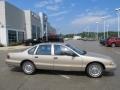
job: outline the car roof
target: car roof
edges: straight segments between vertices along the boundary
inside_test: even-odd
[[[68,43],[64,43],[56,42],[49,42],[45,43],[41,43],[36,45],[41,45],[52,44],[57,44],[62,45],[66,45]]]

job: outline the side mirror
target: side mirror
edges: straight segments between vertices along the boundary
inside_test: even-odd
[[[84,54],[87,54],[87,51],[83,51]]]

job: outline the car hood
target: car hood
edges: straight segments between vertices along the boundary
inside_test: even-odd
[[[86,56],[93,57],[101,58],[106,59],[112,60],[113,59],[109,56],[104,55],[97,53],[91,52],[87,52]]]

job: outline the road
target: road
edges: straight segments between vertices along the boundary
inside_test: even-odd
[[[73,40],[71,41],[67,41],[67,43],[69,43],[81,49],[83,49],[87,51],[94,52],[102,54],[109,56],[111,56],[117,64],[117,70],[113,73],[108,72],[104,73],[103,77],[94,79],[92,78],[87,77],[85,73],[83,72],[69,72],[57,71],[41,70],[37,70],[36,74],[34,75],[26,75],[23,73],[22,73],[21,69],[17,68],[9,68],[5,63],[5,59],[8,52],[15,52],[20,50],[18,50],[0,51],[0,90],[120,90],[120,47],[113,48],[109,47],[105,47],[98,44],[100,43],[93,41],[81,41]]]

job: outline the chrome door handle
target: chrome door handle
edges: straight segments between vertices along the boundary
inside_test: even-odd
[[[35,56],[35,58],[38,58],[38,56]]]
[[[54,59],[58,59],[58,57],[54,57]]]

